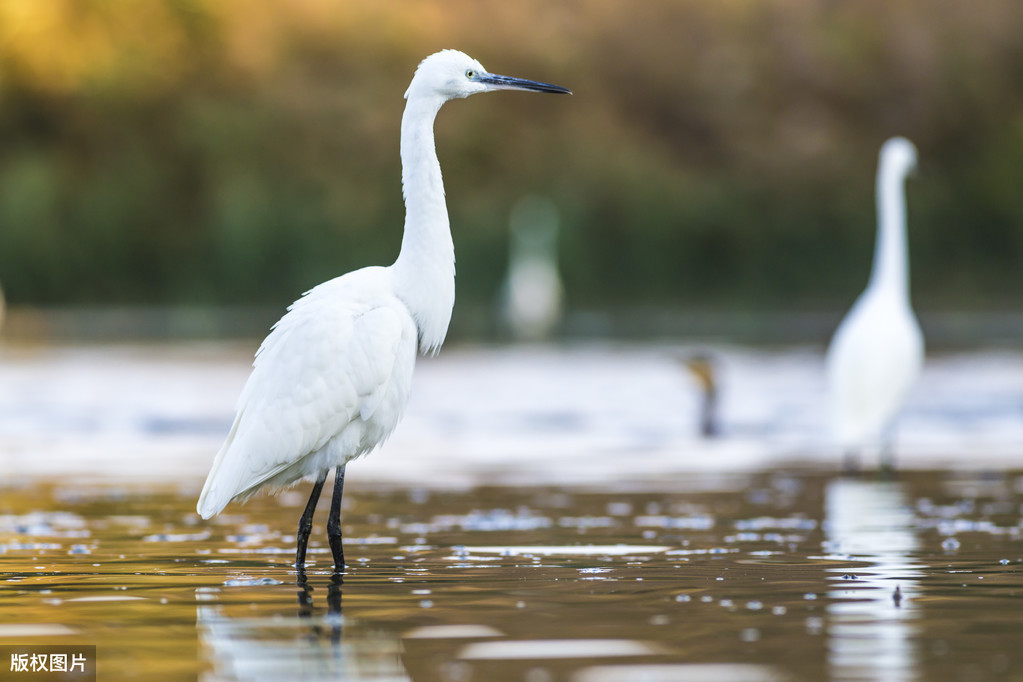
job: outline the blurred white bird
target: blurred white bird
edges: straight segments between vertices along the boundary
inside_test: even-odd
[[[422,60],[406,93],[400,147],[406,216],[401,250],[393,266],[363,268],[316,286],[293,304],[261,345],[237,406],[237,416],[225,443],[216,456],[196,507],[203,519],[215,515],[233,500],[245,500],[263,487],[280,488],[310,476],[316,481],[299,525],[296,564],[302,570],[315,507],[329,470],[335,467],[335,483],[327,530],[336,572],[345,568],[341,541],[340,508],[346,462],[368,452],[385,440],[396,426],[408,401],[417,350],[436,354],[445,338],[454,302],[454,253],[439,163],[435,149],[433,122],[442,105],[448,100],[501,89],[571,93],[560,86],[491,74],[477,61],[460,52],[446,49]]]
[[[915,168],[917,157],[914,145],[903,137],[887,140],[881,150],[876,189],[878,214],[878,227],[872,273],[867,287],[836,330],[827,354],[827,371],[835,435],[847,458],[847,466],[854,466],[859,453],[867,446],[881,446],[881,464],[884,469],[892,466],[891,439],[894,421],[922,367],[924,355],[923,336],[910,305],[904,183],[908,173]]]
[[[509,223],[509,260],[507,277],[502,293],[502,319],[514,338],[521,340],[537,341],[548,337],[561,318],[563,292],[557,261],[558,215],[556,206],[547,198],[532,196],[521,199],[513,208]]]

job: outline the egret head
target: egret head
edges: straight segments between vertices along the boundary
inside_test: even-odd
[[[491,74],[476,60],[461,52],[454,50],[443,50],[427,57],[421,62],[405,95],[406,99],[416,96],[426,96],[439,97],[444,100],[467,97],[477,93],[503,89],[512,89],[532,91],[571,94],[571,91],[563,87],[540,82]]]
[[[908,174],[916,169],[917,163],[917,152],[914,144],[904,137],[893,137],[885,142],[881,150],[881,164],[892,168],[902,175]]]

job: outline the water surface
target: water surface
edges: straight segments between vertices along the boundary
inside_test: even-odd
[[[0,509],[0,643],[96,643],[101,680],[141,679],[564,680],[958,680],[1019,678],[1023,672],[1023,472],[976,474],[914,471],[890,480],[797,470],[699,476],[662,485],[660,491],[587,487],[490,487],[456,491],[349,484],[344,511],[345,550],[350,567],[341,580],[333,579],[324,531],[325,502],[314,530],[310,568],[303,577],[292,568],[294,532],[306,489],[233,507],[208,523],[194,515],[195,486],[41,484],[3,491]]]
[[[421,361],[407,415],[385,448],[348,466],[344,518],[348,569],[340,582],[331,575],[323,499],[305,576],[293,568],[294,534],[309,486],[234,506],[207,523],[193,512],[203,478],[231,423],[233,404],[249,371],[253,345],[0,346],[0,644],[96,644],[100,680],[392,680],[574,682],[690,680],[944,680],[1023,679],[1023,470],[1023,355],[1004,351],[931,356],[905,410],[897,440],[899,477],[839,476],[840,456],[826,438],[821,350],[718,348],[722,437],[706,441],[697,434],[699,391],[678,360],[689,348],[667,345],[597,345],[511,348],[449,347],[440,358]]]

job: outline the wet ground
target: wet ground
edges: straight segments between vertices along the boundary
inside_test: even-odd
[[[247,353],[235,347],[96,347],[2,350],[0,364],[0,644],[96,644],[100,680],[277,680],[302,679],[574,682],[692,680],[1023,680],[1023,360],[1008,353],[933,358],[909,406],[900,436],[901,473],[887,481],[872,473],[843,477],[822,427],[820,355],[803,350],[723,352],[723,438],[704,442],[695,434],[695,393],[672,348],[462,349],[421,365],[407,419],[384,450],[349,466],[344,513],[345,552],[350,566],[340,582],[331,576],[322,499],[305,576],[293,569],[294,533],[309,485],[228,509],[210,522],[200,522],[193,509],[209,460],[230,422],[232,402],[246,375]]]

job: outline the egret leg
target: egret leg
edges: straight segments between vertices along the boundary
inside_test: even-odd
[[[845,451],[843,458],[843,470],[846,475],[853,475],[859,473],[860,465],[859,451],[851,448]]]
[[[895,451],[894,442],[896,429],[894,425],[889,425],[884,432],[880,452],[880,457],[879,472],[884,479],[891,479],[895,472]]]
[[[307,504],[299,523],[297,538],[296,566],[300,571],[304,570],[307,547],[312,528],[312,523],[315,509],[328,473],[325,469],[318,477],[314,484]]]
[[[334,487],[327,527],[328,540],[333,554],[335,573],[343,572],[345,565],[342,544],[342,536],[340,514],[345,472],[345,465],[336,467]]]

